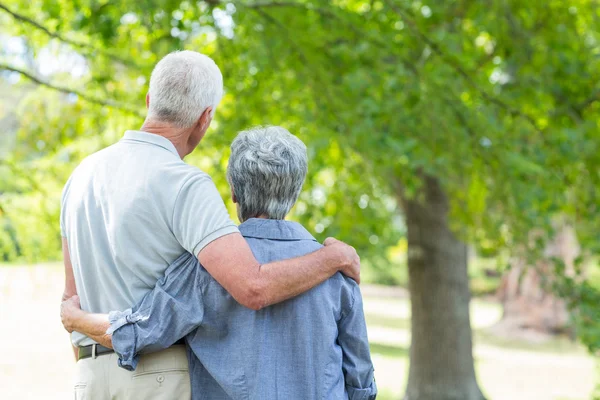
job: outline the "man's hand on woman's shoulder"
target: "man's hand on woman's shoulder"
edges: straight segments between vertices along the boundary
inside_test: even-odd
[[[340,272],[359,283],[360,285],[360,258],[355,249],[355,248],[343,242],[329,236],[323,243],[326,249],[334,253],[339,258]]]

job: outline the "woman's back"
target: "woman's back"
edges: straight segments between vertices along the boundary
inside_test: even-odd
[[[241,306],[213,279],[208,276],[204,296],[205,311],[201,326],[187,337],[188,344],[195,357],[191,357],[190,369],[193,380],[193,398],[272,399],[346,399],[355,388],[363,394],[375,393],[372,368],[360,292],[357,283],[339,273],[317,287],[290,300],[256,311]],[[259,263],[265,263],[300,256],[317,250],[322,246],[298,223],[279,220],[251,219],[239,226]]]

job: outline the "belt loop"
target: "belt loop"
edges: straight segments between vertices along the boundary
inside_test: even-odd
[[[96,353],[97,348],[97,344],[93,344],[92,347],[92,359],[96,359],[97,358]]]

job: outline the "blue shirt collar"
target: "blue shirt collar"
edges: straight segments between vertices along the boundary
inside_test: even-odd
[[[244,237],[277,240],[311,240],[316,242],[316,239],[299,223],[291,221],[267,219],[250,218],[239,226],[239,230]]]
[[[172,142],[166,138],[159,135],[141,131],[127,130],[124,135],[122,141],[147,143],[161,147],[171,152],[180,158],[179,154],[176,149]]]

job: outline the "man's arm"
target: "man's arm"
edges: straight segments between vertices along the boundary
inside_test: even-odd
[[[324,243],[325,247],[313,253],[297,258],[279,261],[261,265],[256,259],[244,238],[238,233],[233,233],[214,240],[203,248],[198,255],[198,259],[205,268],[240,304],[255,310],[286,300],[304,292],[318,285],[339,271],[358,282],[360,281],[360,259],[354,248],[342,242],[329,237]]]
[[[355,285],[353,289],[352,303],[346,313],[338,323],[338,343],[342,349],[343,355],[342,367],[345,379],[346,389],[348,393],[349,400],[372,400],[376,398],[377,393],[377,389],[374,377],[374,371],[371,359],[361,293],[359,288]]]
[[[68,299],[76,295],[77,295],[77,291],[74,277],[72,265],[69,252],[67,239],[64,236],[62,239],[62,249],[65,271],[65,286],[62,298],[63,302]],[[78,348],[72,345],[73,349],[74,355],[76,362],[78,359]]]
[[[240,304],[255,310],[291,298],[312,288],[340,271],[358,282],[360,277],[360,261],[355,249],[334,239],[326,240],[325,247],[312,254],[294,259],[261,265],[255,258],[250,248],[231,220],[221,197],[212,180],[205,174],[199,173],[192,176],[180,190],[175,203],[172,218],[172,231],[183,248],[195,255],[206,269]]]
[[[76,331],[84,334],[106,347],[113,348],[119,356],[119,366],[131,370],[135,369],[140,353],[158,351],[169,347],[201,324],[204,316],[204,298],[208,285],[206,281],[209,277],[192,254],[185,253],[166,270],[165,275],[157,283],[154,289],[145,295],[141,302],[128,310],[107,314],[90,314],[80,310],[77,296],[64,302],[61,307],[61,316],[63,324],[68,331]]]

